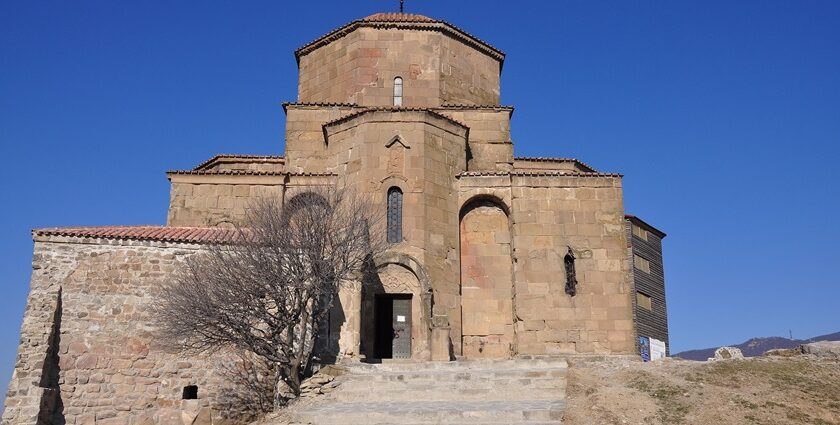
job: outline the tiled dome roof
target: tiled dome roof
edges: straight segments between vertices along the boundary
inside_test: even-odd
[[[430,22],[436,22],[438,21],[423,15],[403,13],[376,13],[363,18],[360,20],[367,22],[411,22],[415,23]]]

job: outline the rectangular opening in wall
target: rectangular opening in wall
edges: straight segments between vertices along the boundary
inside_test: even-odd
[[[636,254],[634,254],[634,267],[639,270],[643,271],[647,273],[650,273],[650,262],[642,257]]]
[[[198,399],[198,387],[195,385],[190,385],[183,387],[182,399],[187,400],[191,400]]]
[[[641,292],[637,292],[636,295],[637,304],[638,306],[647,310],[652,311],[652,301],[651,297]]]

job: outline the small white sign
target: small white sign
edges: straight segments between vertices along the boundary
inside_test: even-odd
[[[397,315],[397,322],[404,322],[406,321],[406,317],[402,315]]]
[[[650,360],[657,360],[666,357],[666,346],[665,342],[650,337]]]

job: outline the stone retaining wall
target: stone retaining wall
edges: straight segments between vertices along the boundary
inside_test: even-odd
[[[13,378],[10,383],[1,424],[93,424],[102,425],[235,423],[224,420],[211,410],[212,403],[225,388],[224,378],[216,373],[224,357],[191,357],[170,352],[156,343],[151,311],[153,300],[161,285],[187,258],[198,251],[198,245],[84,239],[57,237],[44,237],[36,240],[31,284]],[[198,400],[182,400],[184,386],[197,385]]]

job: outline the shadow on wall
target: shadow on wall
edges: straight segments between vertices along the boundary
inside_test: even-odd
[[[376,338],[375,333],[376,333],[374,316],[375,312],[375,295],[385,293],[385,289],[379,275],[379,271],[377,266],[372,258],[368,258],[363,266],[362,291],[361,321],[360,338],[360,352],[368,362],[377,361],[376,349],[375,344]]]
[[[313,351],[312,368],[310,368],[313,372],[317,371],[322,365],[333,364],[338,360],[340,350],[339,342],[341,329],[346,321],[346,315],[340,297],[334,293],[333,304],[325,319],[325,323],[319,326],[315,348]]]
[[[39,387],[42,391],[37,425],[64,425],[66,421],[64,415],[64,409],[59,382],[60,374],[59,353],[62,311],[62,292],[60,288],[57,295],[56,309],[53,319],[53,324],[48,342],[48,348],[42,371]]]

